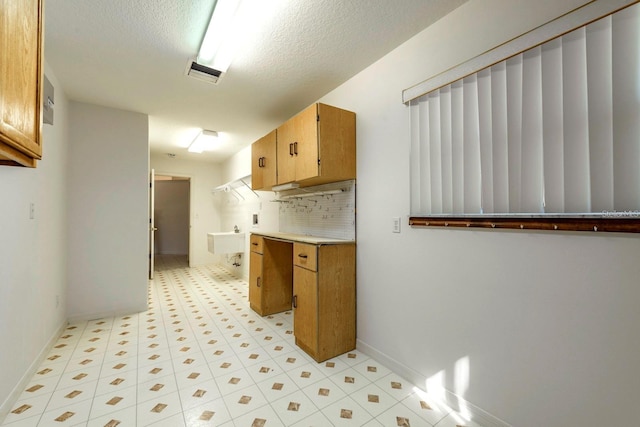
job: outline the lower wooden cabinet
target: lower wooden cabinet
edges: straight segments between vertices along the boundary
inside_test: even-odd
[[[291,243],[268,239],[255,235],[251,235],[251,243],[249,281],[249,302],[252,309],[262,316],[290,310],[292,306],[292,247]]]
[[[318,363],[354,349],[356,344],[356,273],[355,244],[317,245],[294,243],[293,254],[294,267],[293,278],[294,334],[296,344],[314,358]]]
[[[263,316],[293,309],[295,343],[315,360],[321,362],[352,350],[356,348],[356,243],[309,244],[252,234],[250,240],[249,300],[251,309]]]

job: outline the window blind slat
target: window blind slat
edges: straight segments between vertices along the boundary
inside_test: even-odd
[[[520,191],[521,187],[521,156],[522,134],[522,54],[513,57],[506,61],[507,81],[507,123],[509,147],[509,181],[510,185],[509,192],[509,212],[522,212]]]
[[[498,213],[505,213],[509,212],[509,174],[507,124],[507,103],[506,64],[504,61],[496,65],[491,68],[491,107],[492,113],[491,118],[492,122],[493,154],[493,181],[494,211]]]
[[[429,116],[428,120],[430,128],[429,143],[430,141],[430,163],[429,167],[431,191],[431,212],[435,214],[442,213],[442,176],[441,133],[440,108],[440,93],[437,91],[429,96]]]
[[[464,188],[464,213],[481,213],[481,171],[479,141],[479,127],[478,94],[477,75],[473,75],[463,79],[463,126]]]
[[[410,176],[411,212],[426,212],[421,205],[421,176],[422,166],[420,162],[421,156],[421,150],[420,129],[418,125],[420,122],[420,104],[419,100],[414,100],[410,103],[411,127],[410,165]]]
[[[588,127],[586,57],[586,46],[585,31],[584,27],[562,36],[563,56],[563,106],[564,128],[564,160],[565,210],[571,212],[590,212],[589,140]]]
[[[420,181],[421,179],[420,189],[421,209],[425,212],[432,213],[431,204],[431,191],[430,168],[430,132],[428,120],[429,118],[429,99],[427,96],[425,100],[420,101],[419,106],[420,111],[419,116],[420,140],[421,149],[420,152],[420,158],[421,172]]]
[[[453,163],[452,143],[451,88],[448,86],[440,90],[440,97],[441,107],[440,111],[441,135],[442,142],[441,147],[441,152],[442,160],[441,164],[442,172],[442,206],[443,212],[452,212],[453,206],[453,201],[452,176],[453,172],[452,161]]]
[[[493,147],[491,95],[491,69],[485,69],[478,73],[478,80],[477,78],[478,90],[479,120],[479,145],[482,177],[481,182],[482,186],[481,191],[481,203],[483,213],[495,213],[494,204],[493,161]]]
[[[613,149],[612,60],[612,50],[611,17],[606,17],[586,27],[587,70],[589,139],[591,190],[591,210],[595,212],[610,211],[614,209],[613,197],[614,193],[613,182]]]
[[[542,93],[543,105],[544,173],[545,213],[564,213],[564,157],[562,83],[562,44],[559,38],[542,45]]]
[[[639,40],[640,36],[640,7],[632,7],[614,14],[612,18],[613,31],[612,35],[613,45],[613,113],[614,133],[614,208],[618,211],[631,211],[640,209],[640,145],[638,141],[640,137],[640,66]]]
[[[523,54],[522,135],[521,167],[522,172],[521,191],[521,208],[524,212],[543,213],[543,148],[542,115],[541,49],[537,47],[529,50]]]
[[[452,181],[453,203],[453,213],[464,213],[464,163],[463,140],[463,93],[462,80],[451,84],[451,95],[452,139]]]

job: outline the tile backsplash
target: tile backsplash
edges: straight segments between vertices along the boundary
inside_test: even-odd
[[[355,193],[356,189],[355,180],[334,183],[285,191],[278,193],[280,232],[311,235],[322,237],[355,240],[356,202]]]

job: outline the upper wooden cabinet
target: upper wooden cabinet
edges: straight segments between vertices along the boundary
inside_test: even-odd
[[[355,113],[320,103],[312,105],[277,128],[275,137],[276,143],[271,146],[276,148],[276,163],[277,167],[276,174],[276,182],[267,181],[264,177],[269,160],[263,144],[267,144],[264,140],[272,135],[270,134],[252,145],[252,177],[253,189],[271,189],[272,185],[296,182],[302,187],[354,179],[356,178],[356,158]],[[261,169],[259,162],[266,163]]]
[[[323,104],[318,103],[309,107],[279,127],[277,131],[278,184],[297,182],[303,186],[318,185],[324,183],[356,179],[356,162],[355,113]]]
[[[252,187],[254,190],[259,189],[269,189],[277,183],[276,156],[276,129],[271,132],[252,144]]]
[[[37,159],[41,159],[42,149],[41,145],[42,111],[42,47],[43,25],[43,0],[0,0],[0,164],[35,167]]]

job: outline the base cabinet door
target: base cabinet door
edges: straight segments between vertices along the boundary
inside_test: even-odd
[[[308,353],[312,355],[317,354],[318,332],[318,317],[317,298],[318,294],[317,283],[317,273],[295,265],[294,270],[293,307],[294,305],[294,334],[296,344]]]
[[[354,349],[356,337],[355,244],[314,245],[295,243],[293,252],[294,268],[294,332],[296,344],[314,358],[318,363]]]
[[[250,252],[249,290],[249,298],[250,306],[254,311],[259,312],[262,310],[262,283],[263,255],[256,252]]]

